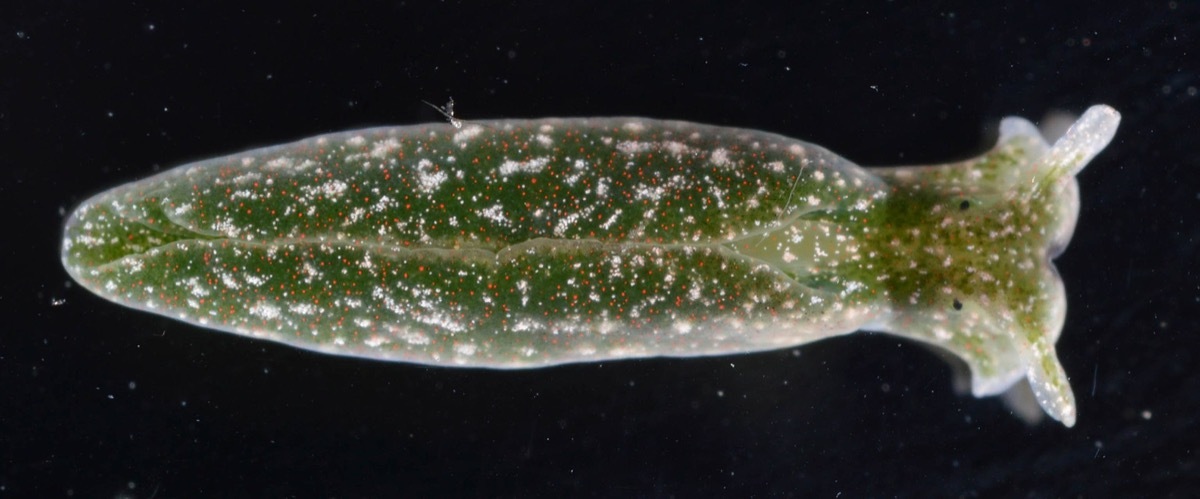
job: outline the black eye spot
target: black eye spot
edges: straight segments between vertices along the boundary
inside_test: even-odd
[[[968,200],[964,200],[960,203],[959,207],[961,211],[964,211],[970,208],[970,203]]]
[[[953,300],[953,308],[957,311],[962,309],[963,308],[963,304],[957,298]]]

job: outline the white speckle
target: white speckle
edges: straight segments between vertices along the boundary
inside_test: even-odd
[[[387,157],[392,152],[400,148],[399,142],[394,138],[389,138],[382,141],[378,141],[374,143],[370,155],[375,158],[380,159]]]
[[[366,213],[366,209],[361,207],[355,207],[351,212],[346,218],[341,225],[345,227],[355,223],[361,220]]]
[[[648,142],[634,141],[621,141],[616,144],[616,149],[621,152],[630,155],[647,152],[652,149],[652,144]]]
[[[476,125],[471,125],[460,129],[454,134],[453,141],[454,143],[464,147],[471,140],[480,135],[483,131],[483,127]]]
[[[694,149],[683,143],[675,141],[667,141],[662,144],[663,148],[674,156],[676,160],[680,160],[686,155],[691,155],[694,153]]]
[[[388,196],[384,195],[379,198],[371,207],[371,211],[376,213],[380,213],[386,210],[390,207],[394,205],[393,200]]]
[[[608,189],[608,178],[600,178],[597,182],[595,193],[597,196],[602,198],[606,196]]]
[[[438,190],[442,184],[448,179],[448,175],[444,172],[435,168],[433,162],[427,158],[423,158],[418,162],[416,170],[417,176],[418,190],[426,194],[430,194]]]
[[[318,310],[312,303],[292,303],[288,305],[288,311],[295,314],[309,316],[315,314]]]
[[[228,289],[235,290],[240,289],[241,286],[233,275],[228,273],[222,273],[220,277],[224,286]]]
[[[267,161],[263,168],[265,171],[284,170],[292,168],[294,161],[292,158],[285,156],[280,156]],[[246,158],[242,161],[244,166],[248,166],[253,163],[254,159],[252,158]]]
[[[624,210],[617,208],[613,213],[607,220],[600,225],[601,228],[607,230],[611,228],[614,223],[618,220],[623,211]]]
[[[498,203],[480,211],[476,212],[482,217],[498,224],[507,226],[510,222],[504,214],[502,205]]]
[[[589,217],[595,208],[595,205],[590,205],[582,211],[571,213],[571,214],[561,218],[555,225],[553,232],[556,236],[560,237],[564,236],[571,226],[575,224],[579,219]]]
[[[668,192],[667,186],[659,185],[652,186],[643,184],[636,187],[634,194],[634,199],[639,200],[647,200],[652,203],[656,203],[662,199]],[[645,212],[652,216],[653,214],[653,210]]]
[[[602,320],[597,328],[597,332],[598,332],[602,335],[606,335],[618,329],[620,325],[616,322],[605,319],[606,320]]]
[[[539,323],[531,319],[524,318],[517,321],[512,327],[512,331],[517,332],[539,331],[547,329]]]
[[[237,226],[231,218],[224,218],[212,225],[212,230],[230,238],[236,238],[241,232],[241,228]]]
[[[405,329],[395,331],[397,337],[406,343],[414,346],[427,345],[431,343],[431,339],[422,332]],[[387,341],[385,338],[379,337],[381,343]],[[367,344],[370,346],[374,346],[369,343]]]
[[[198,277],[191,277],[181,283],[188,288],[191,295],[202,298],[210,295],[208,288],[202,285]]]
[[[729,157],[729,151],[723,148],[718,148],[713,150],[709,162],[720,167],[726,167],[731,165],[732,163]]]
[[[326,197],[331,198],[339,196],[345,192],[348,187],[346,183],[340,180],[332,180],[321,185],[322,192]]]
[[[387,343],[390,343],[390,340],[383,336],[375,334],[377,335],[372,335],[362,342],[367,346],[372,348],[376,348]]]
[[[327,181],[315,186],[301,186],[300,189],[305,195],[311,197],[322,196],[328,199],[333,199],[339,197],[347,190],[348,186],[344,181],[334,179]]]
[[[281,314],[280,308],[269,304],[260,302],[251,307],[248,311],[251,315],[257,316],[267,320],[271,320],[279,318]]]
[[[539,157],[526,161],[518,161],[506,160],[501,165],[499,169],[500,176],[508,176],[518,172],[531,173],[538,173],[542,171],[551,159],[547,157]]]

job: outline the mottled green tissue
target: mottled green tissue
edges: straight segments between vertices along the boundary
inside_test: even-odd
[[[1026,120],[1006,118],[997,147],[977,158],[943,165],[864,169],[814,144],[760,131],[637,118],[519,120],[377,128],[338,133],[193,163],[101,193],[79,205],[65,224],[62,254],[65,268],[80,284],[108,300],[203,326],[335,354],[439,365],[516,368],[633,357],[719,355],[787,347],[859,330],[890,332],[938,346],[959,356],[971,367],[975,394],[991,395],[1027,378],[1047,412],[1070,426],[1075,418],[1071,390],[1053,349],[1065,315],[1065,292],[1050,260],[1067,246],[1078,212],[1078,188],[1074,176],[1110,139],[1120,118],[1111,108],[1096,106],[1051,148]]]

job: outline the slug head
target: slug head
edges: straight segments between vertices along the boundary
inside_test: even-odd
[[[1032,124],[1020,118],[1005,118],[997,146],[979,158],[945,165],[873,170],[892,187],[886,202],[880,204],[872,222],[871,250],[882,256],[874,262],[890,262],[875,277],[891,312],[875,328],[938,345],[965,360],[972,372],[972,390],[976,396],[999,394],[1023,377],[1028,379],[1041,407],[1050,415],[1070,427],[1075,421],[1073,393],[1053,348],[1065,320],[1066,300],[1063,284],[1051,260],[1064,250],[1073,232],[1080,204],[1076,174],[1111,140],[1120,116],[1105,105],[1090,109],[1054,146],[1049,148]]]

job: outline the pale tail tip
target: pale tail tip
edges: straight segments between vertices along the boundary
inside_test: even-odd
[[[1094,105],[1086,110],[1084,114],[1071,126],[1063,137],[1056,141],[1050,152],[1054,164],[1065,164],[1074,175],[1081,170],[1110,143],[1115,134],[1121,119],[1120,113],[1108,105]]]
[[[1034,360],[1027,368],[1027,379],[1038,403],[1050,417],[1060,422],[1069,428],[1074,426],[1076,419],[1076,402],[1067,377],[1051,346],[1044,352],[1035,356]]]

